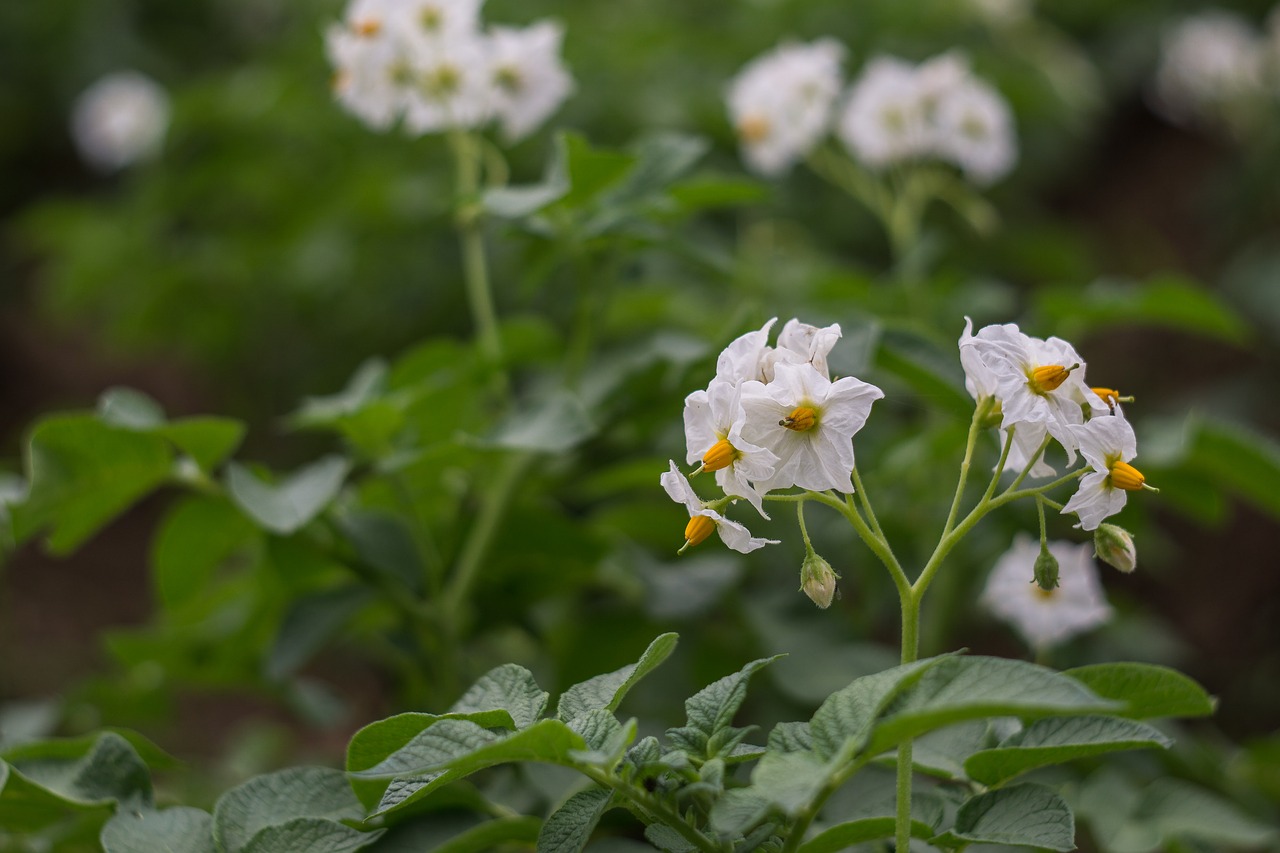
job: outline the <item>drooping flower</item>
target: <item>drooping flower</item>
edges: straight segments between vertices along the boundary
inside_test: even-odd
[[[717,358],[716,379],[731,382],[738,382],[750,380],[767,381],[764,372],[764,360],[771,349],[768,344],[769,331],[778,318],[775,317],[766,322],[760,329],[743,334],[730,343]]]
[[[168,95],[156,82],[139,72],[123,71],[108,75],[95,82],[76,99],[72,109],[71,128],[74,141],[82,157],[92,166],[104,172],[110,172],[154,156],[160,149],[168,126],[170,111]]]
[[[836,40],[826,38],[807,44],[785,43],[747,64],[731,83],[727,96],[728,111],[739,138],[744,159],[752,169],[765,175],[779,175],[810,152],[828,131],[833,107],[841,86],[840,66],[845,50]]]
[[[1077,439],[1080,451],[1093,470],[1082,477],[1077,491],[1062,509],[1063,514],[1076,513],[1084,530],[1095,530],[1103,520],[1118,512],[1126,504],[1128,492],[1146,488],[1144,475],[1128,463],[1136,456],[1136,438],[1132,428],[1121,414],[1113,417],[1096,417],[1084,424],[1071,428]]]
[[[542,21],[525,28],[493,27],[489,36],[490,70],[494,113],[507,139],[513,141],[523,138],[534,130],[554,112],[573,90],[573,81],[560,58],[563,27],[550,21]]]
[[[778,540],[752,537],[746,527],[707,507],[698,496],[687,479],[679,470],[675,462],[670,460],[669,471],[661,475],[660,482],[671,499],[685,506],[691,518],[685,530],[685,544],[680,550],[698,545],[709,537],[713,531],[717,532],[726,546],[742,553],[749,553],[768,544],[779,544]]]
[[[1040,542],[1025,534],[1019,534],[1010,550],[998,560],[989,577],[980,599],[981,604],[997,617],[1013,626],[1033,648],[1039,651],[1058,645],[1071,637],[1107,622],[1112,617],[1112,610],[1106,601],[1088,543],[1049,542],[1048,551],[1058,562],[1058,586],[1049,590],[1042,589],[1033,579],[1034,568],[1040,553]]]
[[[693,391],[685,400],[684,417],[688,464],[701,464],[702,470],[715,472],[716,482],[726,494],[747,499],[763,517],[769,518],[762,505],[762,494],[751,483],[766,481],[772,474],[778,460],[772,452],[749,442],[741,436],[746,417],[740,399],[742,384],[716,379],[706,390]]]
[[[763,492],[795,486],[816,491],[832,489],[846,493],[853,492],[851,476],[854,465],[853,435],[865,424],[873,402],[884,395],[879,388],[852,377],[845,377],[832,382],[810,364],[777,363],[773,380],[767,384],[751,381],[744,383],[741,398],[746,418],[741,434],[749,442],[772,451],[779,458],[774,473],[768,480],[754,484]]]
[[[780,361],[796,364],[809,363],[825,377],[830,377],[827,358],[842,334],[839,323],[824,327],[816,327],[793,318],[785,324],[777,339],[777,346],[772,353],[772,364],[767,363],[764,371],[767,382],[772,378],[772,365]],[[766,355],[766,363],[771,360]]]

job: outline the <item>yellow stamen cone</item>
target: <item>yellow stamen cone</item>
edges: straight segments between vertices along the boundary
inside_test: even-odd
[[[1041,393],[1047,393],[1057,389],[1066,381],[1072,371],[1078,368],[1080,364],[1074,364],[1069,367],[1065,367],[1061,365],[1047,365],[1035,368],[1032,374],[1031,381],[1036,390]]]
[[[684,533],[686,541],[685,548],[696,546],[706,540],[715,531],[716,523],[710,516],[696,515],[690,518]]]
[[[1118,460],[1110,467],[1110,481],[1113,487],[1129,491],[1141,490],[1144,486],[1145,478],[1141,472],[1127,463]]]
[[[762,142],[769,136],[771,128],[768,120],[760,116],[747,116],[739,123],[737,130],[742,140],[749,144]]]
[[[817,419],[817,413],[812,407],[802,406],[796,408],[786,417],[779,421],[779,425],[791,430],[799,432],[806,431],[814,427]]]
[[[354,28],[357,35],[365,38],[371,38],[376,36],[381,32],[382,26],[381,22],[375,19],[361,21],[357,23]]]
[[[721,439],[702,456],[702,471],[714,471],[722,469],[732,464],[739,456],[738,452],[727,439]]]

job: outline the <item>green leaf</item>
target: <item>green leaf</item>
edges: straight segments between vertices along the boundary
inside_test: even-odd
[[[612,672],[594,677],[568,688],[558,700],[557,717],[562,720],[569,721],[591,710],[600,709],[615,711],[625,696],[636,683],[662,663],[676,647],[678,634],[668,633],[660,636],[652,642],[637,661]]]
[[[588,746],[588,752],[574,756],[579,761],[595,764],[610,768],[619,760],[626,749],[635,738],[637,724],[633,718],[626,726],[621,725],[610,711],[603,709],[594,709],[576,717],[568,723],[569,728],[580,735]]]
[[[355,778],[400,778],[433,774],[449,771],[463,775],[497,764],[530,761],[558,764],[572,764],[572,752],[585,750],[587,745],[582,737],[559,720],[547,719],[508,736],[497,735],[467,720],[441,720],[427,729],[385,760],[367,770],[351,773]]]
[[[327,426],[358,412],[368,404],[378,399],[386,390],[388,369],[386,362],[381,359],[373,358],[361,364],[342,391],[332,395],[308,397],[289,418],[295,426]]]
[[[431,848],[432,853],[487,853],[500,847],[505,848],[507,842],[517,842],[524,848],[537,840],[543,822],[534,817],[514,817],[487,821],[450,839],[441,845]]]
[[[160,598],[167,606],[174,607],[207,593],[219,569],[237,558],[248,558],[251,550],[258,545],[261,535],[257,528],[224,497],[197,495],[178,501],[168,512],[153,541],[151,553],[152,579]]]
[[[854,845],[874,840],[894,837],[896,832],[896,817],[878,817],[862,818],[835,825],[817,834],[799,848],[799,853],[833,853],[846,850]],[[935,830],[927,824],[913,819],[911,823],[911,835],[915,838],[927,840],[933,838],[936,834]]]
[[[104,853],[155,853],[160,850],[169,853],[215,853],[212,831],[212,816],[199,808],[175,807],[163,811],[145,810],[120,810],[103,828],[100,839]]]
[[[551,394],[528,409],[514,413],[507,418],[487,437],[480,441],[481,445],[545,453],[558,454],[566,452],[593,435],[597,429],[579,398],[567,391],[560,390]]]
[[[612,797],[612,791],[601,787],[593,787],[575,794],[547,818],[537,838],[537,853],[581,853],[604,812],[609,808]]]
[[[66,739],[54,739],[25,743],[8,749],[1,755],[14,773],[33,785],[67,803],[84,807],[114,802],[148,805],[152,802],[152,784],[149,770],[132,744],[118,733],[105,732],[94,736]]]
[[[145,393],[126,387],[114,387],[103,392],[98,399],[97,415],[106,424],[133,430],[142,430],[147,431],[165,424],[167,420],[164,410],[159,403]]]
[[[1057,324],[1060,335],[1073,340],[1086,330],[1102,330],[1122,325],[1145,324],[1181,330],[1233,343],[1243,343],[1251,337],[1248,324],[1209,289],[1193,281],[1173,276],[1159,276],[1140,283],[1111,279],[1100,279],[1082,289],[1077,284],[1038,290],[1038,311]]]
[[[1280,445],[1274,439],[1240,425],[1209,421],[1199,423],[1192,438],[1187,464],[1196,471],[1204,473],[1216,484],[1230,488],[1261,509],[1276,517],[1280,517]]]
[[[676,830],[669,826],[659,823],[654,823],[646,826],[644,833],[646,839],[658,849],[667,853],[692,853],[698,849],[695,845],[686,839]]]
[[[155,434],[167,439],[196,462],[202,471],[209,473],[225,460],[240,446],[246,431],[245,423],[233,419],[208,416],[199,416],[176,420],[155,430]]]
[[[932,775],[950,779],[963,780],[967,778],[963,763],[969,756],[993,745],[989,721],[979,720],[938,729],[927,733],[914,741],[912,749],[912,762],[916,768]]]
[[[570,155],[566,136],[562,134],[556,137],[553,153],[546,167],[542,180],[537,184],[491,188],[483,192],[482,201],[484,209],[492,215],[509,219],[523,218],[563,198],[571,189],[568,175]]]
[[[514,729],[514,723],[506,710],[493,710],[473,714],[453,715],[438,715],[414,712],[401,714],[367,725],[355,734],[348,745],[346,767],[348,772],[369,770],[405,746],[428,727],[443,719],[467,719],[485,729],[500,728]],[[377,807],[388,787],[386,780],[366,780],[352,777],[351,784],[365,809],[372,810]]]
[[[297,471],[276,485],[269,485],[240,465],[232,463],[226,471],[226,487],[231,498],[253,519],[266,529],[284,535],[295,532],[321,512],[337,494],[349,470],[349,462],[343,457],[330,455]]]
[[[450,714],[467,714],[498,709],[507,711],[518,730],[531,726],[540,718],[548,702],[549,694],[541,689],[530,672],[524,667],[514,664],[505,664],[494,668],[477,680],[449,710]]]
[[[1170,668],[1146,663],[1121,662],[1091,665],[1068,670],[1063,673],[1082,683],[1099,696],[1125,703],[1123,707],[1109,712],[1113,715],[1139,719],[1162,717],[1193,717],[1210,715],[1214,712],[1215,700],[1194,680]]]
[[[366,587],[352,585],[301,596],[291,603],[264,665],[266,677],[274,681],[282,681],[294,675],[303,666],[374,598],[374,592]]]
[[[920,679],[927,670],[938,665],[944,659],[936,657],[902,665],[877,673],[856,679],[846,687],[830,696],[816,711],[809,725],[809,734],[816,752],[824,758],[842,756],[849,757],[861,748],[870,736],[875,722],[884,709],[903,691]]]
[[[778,752],[788,752],[809,751],[813,750],[813,742],[809,722],[779,722],[771,731],[768,738],[768,750]]]
[[[1077,681],[1043,667],[1021,661],[987,657],[944,657],[925,672],[913,686],[898,697],[875,727],[868,751],[876,755],[904,740],[934,729],[968,720],[1000,716],[1013,716],[1026,719],[1045,716],[1108,713],[1117,709],[1118,703],[1099,698]]]
[[[1055,791],[1042,785],[1022,784],[980,794],[969,799],[958,810],[954,827],[939,837],[934,843],[952,847],[975,843],[1022,845],[1058,851],[1070,851],[1075,849],[1074,817],[1069,807]]]
[[[325,818],[301,817],[265,827],[254,835],[247,845],[240,849],[245,853],[297,853],[302,850],[311,853],[354,853],[376,842],[386,830],[364,832]],[[233,853],[237,848],[229,848],[227,853]]]
[[[370,511],[347,511],[339,514],[336,520],[363,562],[402,585],[411,592],[421,594],[425,587],[426,570],[408,524],[401,518],[389,513]]]
[[[1136,721],[1096,716],[1040,719],[1002,742],[998,747],[975,753],[963,764],[969,778],[989,786],[995,786],[1032,769],[1114,751],[1142,748],[1169,747],[1173,742],[1157,729]]]
[[[19,543],[42,529],[51,528],[47,545],[54,554],[68,554],[129,506],[167,480],[172,469],[173,455],[168,443],[161,438],[105,424],[92,415],[65,415],[46,418],[37,424],[30,437],[27,449],[26,477],[30,485],[26,500],[11,507],[14,534]]]
[[[774,753],[769,751],[760,760],[752,772],[750,790],[787,815],[793,817],[810,804],[814,797],[828,782],[838,766],[835,762],[825,761],[817,754],[809,752]]]
[[[753,674],[781,656],[753,660],[736,673],[726,676],[707,686],[685,702],[687,723],[684,727],[668,730],[667,737],[692,752],[706,753],[716,735],[728,727],[745,698],[748,682]]]
[[[1245,813],[1234,804],[1210,792],[1180,780],[1164,778],[1151,783],[1141,795],[1132,814],[1114,837],[1108,840],[1108,848],[1116,853],[1141,853],[1168,848],[1174,840],[1195,841],[1215,845],[1259,846],[1277,838],[1277,830],[1258,821]]]
[[[237,853],[251,849],[250,845],[266,844],[276,838],[285,839],[297,837],[291,833],[310,831],[300,827],[295,830],[281,829],[260,841],[258,837],[265,829],[282,827],[298,818],[319,818],[324,823],[343,828],[337,820],[362,820],[366,814],[341,771],[318,767],[295,767],[255,777],[223,794],[216,803],[213,814],[214,837],[219,849],[225,853]],[[260,846],[259,851],[282,850],[286,848]],[[290,849],[310,849],[304,846]]]

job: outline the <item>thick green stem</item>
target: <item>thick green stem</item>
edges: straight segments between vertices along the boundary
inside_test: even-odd
[[[476,137],[466,132],[456,131],[450,135],[450,143],[454,153],[458,196],[456,219],[461,245],[465,284],[468,301],[481,351],[498,378],[498,382],[505,394],[506,379],[503,367],[503,352],[491,290],[483,241],[482,226],[483,209],[479,200],[481,165],[483,152]]]

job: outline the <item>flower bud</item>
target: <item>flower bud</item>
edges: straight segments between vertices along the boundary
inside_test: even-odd
[[[839,577],[825,559],[810,551],[802,564],[801,572],[802,590],[819,608],[825,609],[829,607],[836,594],[836,582]]]
[[[1034,582],[1045,592],[1050,592],[1059,586],[1059,562],[1043,544],[1034,565]]]
[[[1095,557],[1125,573],[1131,573],[1136,568],[1136,552],[1132,535],[1127,530],[1112,524],[1104,523],[1099,526],[1095,534]]]

